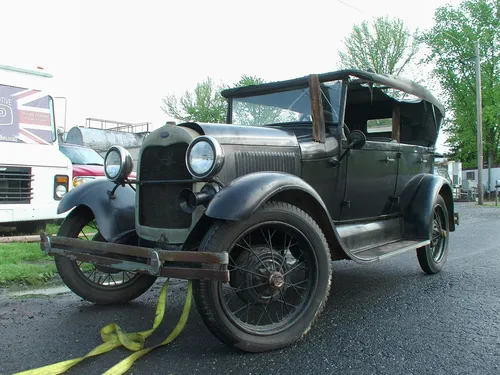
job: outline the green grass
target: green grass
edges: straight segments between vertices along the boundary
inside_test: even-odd
[[[0,286],[8,286],[14,284],[39,285],[51,280],[57,273],[53,257],[45,255],[40,248],[40,242],[29,243],[16,242],[10,243],[0,244]],[[59,228],[57,224],[47,224],[46,231],[49,234],[56,235]],[[95,233],[95,229],[91,227],[85,227],[82,231],[88,234]],[[94,266],[85,264],[84,269],[92,268]],[[88,239],[92,239],[91,234]]]
[[[29,285],[39,285],[53,278],[56,273],[56,269],[53,258],[44,254],[40,247],[39,241],[34,243],[16,243],[0,244],[0,285],[4,286],[13,283],[23,283]]]
[[[46,232],[47,234],[51,234],[56,235],[59,228],[59,225],[53,224],[47,224],[46,228]]]

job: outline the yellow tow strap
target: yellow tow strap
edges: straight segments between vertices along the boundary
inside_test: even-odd
[[[12,375],[55,375],[63,373],[80,362],[87,358],[103,354],[123,345],[134,353],[121,361],[111,368],[106,371],[103,375],[120,375],[125,373],[134,363],[138,359],[152,350],[170,343],[181,333],[187,321],[191,305],[192,295],[192,281],[188,280],[188,287],[187,296],[181,316],[175,328],[166,339],[159,344],[148,348],[143,349],[146,338],[150,336],[157,328],[163,320],[166,306],[167,298],[168,278],[162,287],[156,309],[155,319],[152,328],[146,331],[134,333],[125,333],[116,323],[112,323],[102,328],[100,332],[103,343],[95,348],[84,356],[64,361],[34,369],[17,373]]]

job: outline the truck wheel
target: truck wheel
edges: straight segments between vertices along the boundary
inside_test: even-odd
[[[433,216],[430,229],[431,237],[430,235],[431,243],[428,245],[417,249],[417,255],[419,263],[423,271],[428,274],[434,274],[440,272],[446,262],[448,254],[449,230],[449,218],[446,204],[442,196],[438,195],[434,203]]]
[[[73,260],[63,256],[55,255],[55,263],[60,276],[64,283],[76,294],[88,301],[98,304],[114,304],[123,303],[135,299],[147,291],[156,280],[155,276],[119,270],[107,267],[95,266],[91,264]],[[58,236],[75,238],[79,238],[83,241],[89,240],[96,241],[106,241],[100,234],[92,211],[85,207],[79,207],[72,212],[63,222],[58,231]]]
[[[193,282],[195,301],[199,312],[210,331],[224,343],[249,352],[260,352],[273,350],[285,347],[297,341],[308,332],[313,322],[322,310],[328,297],[331,280],[331,262],[329,249],[325,237],[316,222],[307,214],[296,206],[281,202],[267,202],[248,219],[238,222],[220,221],[214,224],[205,236],[198,251],[220,252],[226,250],[229,254],[229,269],[231,282],[227,283],[197,280]]]

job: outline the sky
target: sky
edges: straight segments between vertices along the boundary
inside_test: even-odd
[[[399,17],[413,30],[432,28],[435,8],[448,4],[458,4],[460,0],[426,0],[414,1],[388,0],[310,0],[306,1],[256,0],[245,2],[220,0],[172,1],[144,0],[140,1],[52,0],[0,0],[0,14],[2,34],[0,41],[0,64],[31,68],[42,66],[46,72],[53,74],[59,95],[67,98],[66,129],[83,125],[88,117],[136,123],[151,122],[155,128],[164,124],[169,118],[161,109],[161,99],[172,92],[179,96],[186,90],[192,90],[198,82],[210,76],[217,82],[232,84],[243,74],[259,76],[268,81],[272,81],[331,71],[338,68],[338,52],[354,24],[380,16]]]

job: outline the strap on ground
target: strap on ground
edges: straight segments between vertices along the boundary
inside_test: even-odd
[[[178,322],[174,329],[166,339],[159,344],[148,348],[144,348],[145,340],[156,330],[163,320],[166,308],[168,283],[169,279],[167,279],[162,287],[156,309],[155,319],[152,328],[146,331],[131,333],[124,332],[116,323],[112,323],[102,328],[100,332],[103,343],[95,348],[84,356],[29,370],[17,373],[12,375],[55,375],[63,373],[69,369],[87,358],[97,356],[110,351],[118,347],[123,346],[134,352],[111,368],[102,374],[104,375],[120,375],[125,373],[134,363],[138,359],[144,355],[157,348],[168,344],[174,340],[182,331],[187,321],[191,307],[192,293],[192,281],[188,280],[188,290],[182,313]]]

